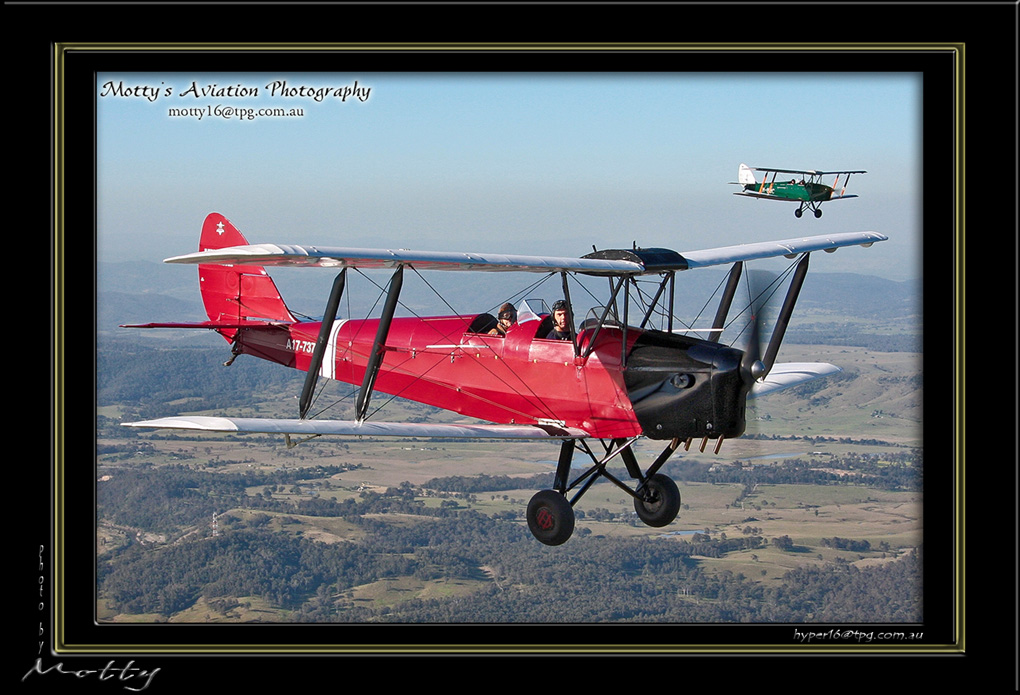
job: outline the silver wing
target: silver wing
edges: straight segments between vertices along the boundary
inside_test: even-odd
[[[830,170],[826,171],[816,170],[804,170],[782,169],[763,167],[749,167],[751,170],[769,173],[776,173],[815,176],[832,175],[837,174],[841,175],[846,174],[866,174],[867,170]]]
[[[857,245],[868,247],[875,243],[889,239],[886,235],[871,231],[864,231],[796,238],[776,241],[759,242],[681,253],[687,261],[689,268],[704,267],[783,256],[792,258],[801,253],[819,251],[833,252],[841,247]]]
[[[640,261],[479,253],[454,253],[423,251],[264,244],[254,244],[197,252],[165,259],[166,263],[198,264],[207,263],[239,265],[376,269],[409,265],[421,270],[511,272],[572,272],[603,275],[637,275],[660,272],[660,267],[647,268]],[[821,250],[832,252],[841,247],[859,245],[866,247],[889,237],[872,231],[795,238],[776,241],[752,243],[679,253],[688,269],[782,256],[794,256],[801,253]]]
[[[333,435],[367,437],[417,437],[463,439],[468,438],[491,439],[583,439],[589,436],[587,432],[576,428],[566,428],[554,424],[520,425],[458,424],[430,424],[332,420],[250,418],[237,418],[213,416],[177,416],[122,424],[127,427],[162,429],[177,429],[214,432],[314,435]]]
[[[254,244],[197,252],[165,259],[165,263],[209,263],[239,265],[378,269],[394,268],[401,265],[410,265],[420,270],[534,272],[591,272],[629,274],[641,272],[643,266],[630,261],[481,253],[459,253],[382,249],[262,244]]]
[[[776,363],[765,378],[755,383],[748,395],[748,399],[761,396],[802,384],[808,381],[842,371],[839,367],[826,363]]]

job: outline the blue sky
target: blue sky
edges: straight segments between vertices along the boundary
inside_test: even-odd
[[[813,266],[820,272],[861,272],[898,280],[920,278],[921,82],[916,74],[757,74],[633,73],[601,74],[364,73],[222,74],[109,73],[97,75],[99,251],[101,261],[160,260],[196,249],[202,219],[211,210],[226,214],[252,241],[583,256],[593,247],[664,246],[678,251],[831,232],[874,230],[889,235],[891,240],[867,250],[848,249]],[[815,169],[863,168],[869,173],[852,177],[849,191],[861,198],[825,204],[822,219],[793,217],[794,205],[732,196],[739,163],[757,166]],[[369,87],[367,100],[271,95],[267,86],[279,79],[294,87]],[[301,117],[221,118],[207,113],[214,107],[302,109]],[[141,96],[102,95],[107,81],[130,87],[149,85],[172,90],[151,101]],[[257,97],[180,95],[192,85],[258,88]],[[179,108],[206,109],[204,118],[171,114]]]

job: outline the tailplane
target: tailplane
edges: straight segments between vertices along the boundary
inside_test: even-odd
[[[211,264],[199,264],[200,288],[207,315],[212,323],[239,323],[249,320],[261,320],[295,322],[295,318],[286,306],[275,284],[262,266],[242,266]],[[200,239],[199,252],[249,244],[244,236],[229,220],[219,213],[211,213],[205,218]],[[220,331],[229,340],[233,338],[232,331]]]

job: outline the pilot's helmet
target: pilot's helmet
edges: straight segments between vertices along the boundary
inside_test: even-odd
[[[552,312],[554,313],[561,310],[569,312],[569,307],[566,301],[561,299],[555,302],[552,307]]]

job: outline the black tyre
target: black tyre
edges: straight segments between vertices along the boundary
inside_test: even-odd
[[[681,503],[680,493],[675,483],[668,477],[662,474],[655,474],[647,480],[641,491],[641,498],[636,498],[634,504],[636,512],[644,523],[653,527],[662,527],[667,525],[675,519],[679,511]]]
[[[536,539],[545,544],[551,546],[560,545],[570,538],[574,529],[575,517],[572,507],[562,494],[553,490],[544,490],[535,494],[529,503],[527,511],[527,519],[529,528]]]
[[[816,209],[814,212],[814,216],[819,219],[822,215],[822,211],[820,209]]]

